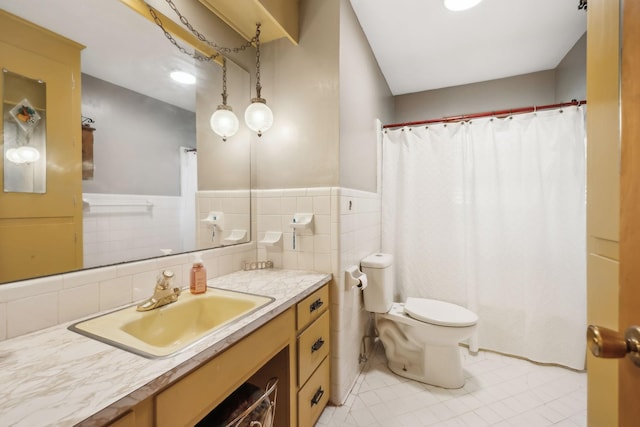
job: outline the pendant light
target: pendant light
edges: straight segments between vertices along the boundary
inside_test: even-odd
[[[231,107],[227,105],[226,65],[226,58],[223,57],[223,83],[222,104],[218,106],[216,110],[212,115],[210,119],[210,125],[212,129],[217,135],[221,136],[223,141],[232,136],[235,135],[239,127],[239,122]]]
[[[261,97],[260,70],[260,42],[259,38],[260,34],[260,22],[256,26],[256,34],[255,38],[256,46],[256,98],[252,98],[252,102],[247,108],[245,112],[245,122],[249,128],[257,133],[259,137],[273,125],[273,114],[271,110],[266,104],[266,100]]]

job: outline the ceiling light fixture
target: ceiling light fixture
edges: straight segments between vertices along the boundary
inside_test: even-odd
[[[195,84],[196,80],[195,76],[189,73],[182,71],[174,71],[170,73],[170,76],[173,80],[183,84],[188,84],[190,85]]]
[[[474,7],[479,4],[483,0],[444,0],[444,4],[446,8],[452,11],[461,11],[469,9]]]
[[[235,135],[239,127],[239,122],[231,107],[227,105],[227,101],[226,66],[226,58],[222,57],[223,65],[222,69],[223,73],[223,83],[222,104],[218,106],[216,110],[212,115],[210,119],[210,125],[212,129],[217,135],[221,136],[223,141],[226,141],[228,137]]]
[[[252,98],[252,102],[247,108],[245,112],[245,121],[248,127],[257,133],[259,137],[273,125],[273,114],[271,110],[266,104],[266,100],[261,97],[260,68],[260,42],[259,38],[260,34],[260,23],[257,23],[255,40],[256,46],[256,98]]]

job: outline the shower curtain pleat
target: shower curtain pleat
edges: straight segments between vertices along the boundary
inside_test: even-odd
[[[383,139],[382,218],[382,249],[396,255],[396,297],[402,300],[409,296],[433,298],[460,304],[478,313],[480,319],[477,337],[478,347],[514,355],[545,363],[555,363],[583,370],[585,361],[586,293],[586,236],[584,107],[569,108],[517,115],[509,119],[479,119],[468,123],[444,124],[389,130]]]

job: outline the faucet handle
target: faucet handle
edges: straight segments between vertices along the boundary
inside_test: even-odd
[[[169,286],[174,276],[174,273],[170,270],[164,270],[159,278],[157,282],[156,287],[163,290],[169,289]]]

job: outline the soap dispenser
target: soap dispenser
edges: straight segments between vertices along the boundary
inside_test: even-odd
[[[195,253],[194,256],[194,260],[193,265],[191,269],[190,276],[190,292],[193,294],[201,294],[206,292],[207,288],[206,268],[204,267],[201,256],[201,253]]]

